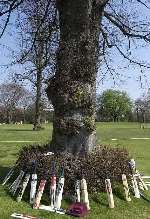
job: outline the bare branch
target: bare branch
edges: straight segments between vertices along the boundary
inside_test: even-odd
[[[147,8],[150,9],[150,7],[146,5],[148,4],[145,3],[141,0],[137,0],[137,2],[141,3],[143,5]]]
[[[104,16],[113,24],[118,28],[119,28],[119,29],[125,36],[132,37],[139,39],[142,39],[146,41],[146,42],[150,42],[150,33],[148,33],[144,35],[137,33],[135,33],[132,29],[127,27],[127,26],[119,24],[113,15],[105,11],[104,12]]]

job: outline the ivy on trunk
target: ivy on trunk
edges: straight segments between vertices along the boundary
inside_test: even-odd
[[[96,1],[90,0],[62,0],[64,1],[59,0],[57,3],[57,8],[59,12],[60,34],[60,42],[57,57],[57,68],[55,76],[50,79],[47,91],[48,97],[51,101],[54,107],[54,112],[53,132],[51,144],[51,148],[55,151],[63,151],[70,152],[74,154],[85,153],[92,150],[96,143],[95,114],[96,78],[98,53],[99,31],[99,27],[103,11],[103,6],[97,5]]]

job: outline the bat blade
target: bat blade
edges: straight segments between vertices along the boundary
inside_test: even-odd
[[[15,181],[14,181],[10,187],[10,191],[14,196],[16,192],[19,187],[23,177],[25,173],[25,172],[21,170],[19,175]]]
[[[14,168],[16,167],[12,167],[4,179],[2,185],[5,185],[11,177],[13,175],[14,171]]]
[[[17,198],[17,202],[20,202],[22,199],[22,197],[24,193],[30,178],[30,174],[26,174],[22,184],[19,191]]]
[[[33,204],[35,200],[36,191],[37,183],[37,174],[32,174],[31,178],[31,182],[30,195],[30,204]]]
[[[110,208],[114,208],[114,200],[112,190],[110,179],[106,179],[105,182],[106,189],[107,193],[109,206]]]
[[[75,187],[75,192],[76,202],[80,202],[80,180],[76,180]]]
[[[62,196],[63,192],[64,182],[64,177],[61,177],[59,180],[58,185],[56,191],[56,198],[54,206],[56,209],[60,209],[61,207]]]
[[[51,212],[55,212],[55,209],[53,207],[44,205],[40,205],[39,208],[39,209],[44,210]]]
[[[126,201],[131,201],[131,199],[128,185],[127,179],[125,174],[122,174],[122,180],[125,194],[125,197]]]
[[[41,180],[40,183],[37,194],[35,200],[34,205],[33,203],[33,208],[36,209],[38,209],[40,205],[40,202],[42,197],[46,182],[46,180]]]
[[[140,193],[138,187],[137,181],[135,177],[134,176],[133,174],[132,181],[132,185],[134,193],[135,198],[139,198],[138,199],[140,198]]]
[[[88,210],[90,210],[89,201],[88,197],[87,184],[85,179],[83,178],[81,181],[81,196],[82,202],[86,204]]]
[[[28,215],[16,213],[12,213],[14,214],[11,214],[11,217],[15,218],[26,219],[41,219],[39,218]]]
[[[51,207],[52,208],[54,208],[55,201],[56,195],[56,176],[54,175],[52,175],[51,179],[50,192]]]
[[[64,183],[65,179],[64,178],[64,169],[62,166],[62,172],[60,177],[59,180],[56,191],[56,197],[54,205],[54,207],[57,211],[58,210],[61,208],[61,204],[63,191]]]

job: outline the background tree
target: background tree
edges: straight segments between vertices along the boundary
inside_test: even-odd
[[[97,102],[98,108],[98,114],[100,114],[104,117],[106,121],[111,121],[113,120],[114,122],[118,121],[122,118],[123,119],[127,118],[127,117],[131,111],[132,107],[132,103],[130,98],[129,97],[126,92],[122,92],[117,90],[111,90],[111,89],[103,92],[102,95],[100,95]]]
[[[150,120],[150,90],[148,90],[148,92],[144,95],[142,96],[144,97],[138,98],[135,102],[135,106],[134,108],[136,113],[137,119],[138,122],[142,123],[149,122]]]
[[[35,90],[36,95],[35,102],[34,130],[40,129],[41,127],[42,99],[42,95],[44,87],[44,81],[52,74],[54,74],[54,70],[55,66],[54,64],[56,48],[57,48],[57,37],[58,33],[57,31],[56,12],[55,7],[53,7],[54,1],[47,0],[43,1],[44,0],[36,1],[26,0],[22,6],[19,15],[18,22],[21,29],[21,36],[22,40],[21,51],[21,56],[18,61],[20,63],[25,66],[25,71],[21,73],[16,73],[15,78],[22,80],[30,81]],[[19,17],[23,16],[23,18]]]
[[[13,82],[14,83],[9,82],[11,83],[4,83],[0,85],[0,104],[3,109],[5,113],[6,122],[9,124],[13,121],[12,120],[13,113],[19,105],[21,100],[25,95],[25,89],[21,86],[20,85]]]

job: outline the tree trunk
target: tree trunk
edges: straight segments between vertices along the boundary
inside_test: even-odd
[[[76,154],[88,152],[92,150],[96,143],[95,115],[96,93],[96,79],[97,65],[98,51],[99,31],[100,19],[102,16],[103,7],[98,7],[94,0],[59,0],[57,3],[59,13],[60,25],[60,43],[57,58],[57,68],[55,76],[50,79],[47,91],[48,96],[54,107],[54,112],[53,132],[51,144],[51,149],[55,151],[64,151]]]
[[[24,106],[23,113],[23,124],[27,123],[26,122],[26,110]]]
[[[11,124],[12,120],[12,114],[9,109],[8,111],[7,109],[7,124]]]
[[[37,76],[36,91],[36,95],[35,110],[35,118],[33,130],[37,130],[41,129],[41,95],[42,79],[42,72],[40,71],[37,72]]]

